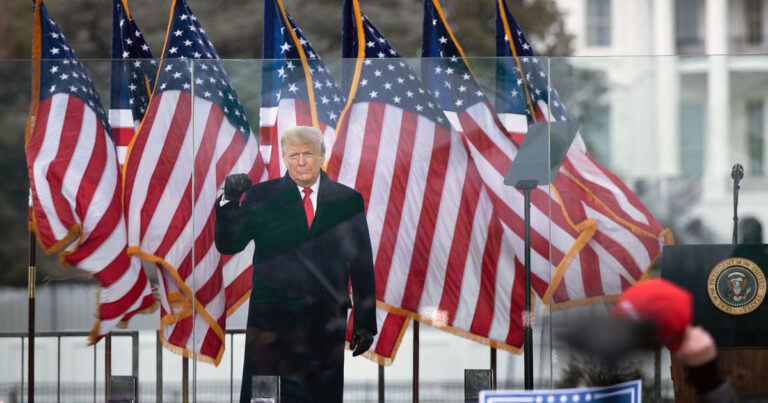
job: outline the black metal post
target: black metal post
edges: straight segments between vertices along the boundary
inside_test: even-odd
[[[183,357],[182,362],[182,403],[189,403],[189,360],[187,357]],[[244,383],[247,380],[243,380]]]
[[[135,384],[134,396],[136,396],[136,403],[140,402],[139,386],[138,382],[139,372],[139,338],[138,331],[131,336],[132,340],[132,375],[135,379]]]
[[[109,401],[110,384],[111,372],[111,358],[112,342],[111,333],[105,336],[105,389],[105,401]]]
[[[533,358],[532,325],[531,300],[531,294],[530,239],[530,199],[532,188],[528,187],[523,189],[524,193],[524,265],[525,269],[524,274],[524,285],[525,289],[524,298],[523,327],[524,359],[524,388],[527,390],[533,390]]]
[[[384,366],[380,364],[378,367],[378,403],[384,403],[385,399],[385,391],[384,370]]]
[[[36,272],[36,237],[34,233],[30,231],[29,240],[29,256],[28,279],[28,367],[28,403],[34,403],[34,361],[35,329],[35,294]]]
[[[156,402],[163,402],[163,378],[162,374],[163,370],[162,345],[160,337],[160,329],[156,336]]]
[[[61,403],[61,336],[57,336],[57,387],[56,389],[57,403]]]
[[[490,352],[490,365],[492,373],[491,384],[492,389],[495,390],[497,389],[497,350],[495,347],[491,347]]]
[[[411,323],[413,323],[413,374],[412,401],[414,403],[419,403],[419,322],[415,320]]]
[[[96,402],[97,396],[97,344],[92,344],[93,350],[93,401]]]

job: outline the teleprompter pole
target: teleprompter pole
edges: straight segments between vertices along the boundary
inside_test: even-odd
[[[524,265],[525,269],[524,282],[525,291],[524,296],[523,328],[524,358],[524,388],[527,390],[533,390],[533,338],[531,304],[531,293],[530,238],[530,201],[531,191],[535,186],[523,186],[524,196],[524,248],[525,252],[524,257]]]
[[[549,184],[553,182],[580,126],[573,120],[563,122],[538,122],[530,125],[527,133],[504,179],[504,184],[524,192],[524,309],[522,314],[524,354],[524,385],[526,390],[532,390],[534,385],[533,372],[533,315],[531,311],[531,242],[530,238],[531,216],[531,193],[537,186]],[[547,158],[544,164],[542,158]]]

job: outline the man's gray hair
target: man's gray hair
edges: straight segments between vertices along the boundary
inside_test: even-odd
[[[309,126],[294,126],[285,130],[281,138],[281,150],[284,155],[286,145],[313,144],[317,146],[321,154],[325,155],[325,145],[323,141],[323,136],[320,130],[317,128]]]

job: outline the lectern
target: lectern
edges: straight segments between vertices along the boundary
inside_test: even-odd
[[[729,245],[664,246],[662,256],[662,277],[688,290],[693,295],[694,307],[693,324],[702,326],[711,333],[718,348],[718,361],[725,375],[730,378],[737,393],[742,396],[759,393],[768,393],[768,302],[764,301],[766,290],[766,271],[768,267],[768,245]],[[695,394],[692,388],[685,383],[683,367],[672,357],[672,375],[676,402],[695,402]]]

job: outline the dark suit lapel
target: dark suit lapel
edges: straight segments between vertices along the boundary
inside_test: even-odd
[[[307,223],[301,195],[298,189],[298,185],[291,179],[287,172],[286,173],[283,178],[283,188],[280,192],[281,196],[281,201],[284,203],[291,215],[291,220],[300,220],[304,223],[303,227],[308,231]]]
[[[325,172],[321,170],[320,175],[320,184],[318,192],[317,203],[315,214],[310,232],[315,233],[323,224],[324,220],[328,214],[328,204],[327,202],[332,194],[333,190],[333,185],[330,179]]]

